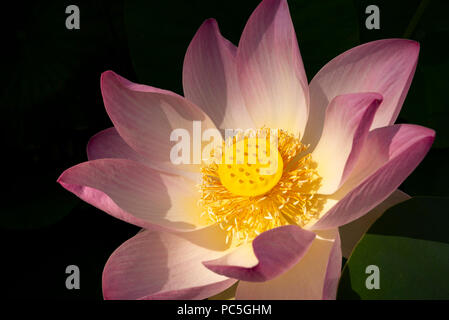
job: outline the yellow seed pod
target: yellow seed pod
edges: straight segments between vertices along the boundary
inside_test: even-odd
[[[225,147],[222,156],[222,162],[218,167],[217,171],[222,184],[233,194],[241,196],[254,196],[261,195],[269,191],[277,184],[281,177],[283,172],[283,161],[278,149],[271,144],[269,138],[251,138],[245,137],[245,138]]]

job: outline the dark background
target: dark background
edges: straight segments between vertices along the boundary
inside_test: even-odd
[[[1,135],[2,139],[0,228],[2,292],[11,298],[101,299],[101,275],[105,262],[114,249],[137,232],[138,228],[116,219],[79,200],[56,183],[58,176],[66,169],[87,159],[85,150],[89,137],[112,125],[103,107],[100,89],[100,73],[110,69],[131,80],[166,89],[182,94],[181,75],[184,55],[189,43],[200,24],[210,16],[217,19],[223,35],[237,44],[245,23],[259,1],[212,0],[176,1],[139,1],[73,0],[75,1],[16,2],[2,8],[2,36]],[[449,87],[449,25],[447,19],[448,1],[424,0],[420,1],[290,0],[289,4],[307,74],[310,79],[328,61],[340,53],[359,44],[382,38],[410,38],[421,42],[421,54],[414,80],[397,122],[420,124],[437,130],[437,139],[427,157],[401,187],[408,194],[426,196],[448,196],[449,110],[447,95]],[[65,267],[71,264],[79,265],[81,272],[81,290],[67,290],[65,286]],[[65,26],[65,7],[74,3],[80,8],[81,30],[67,30]],[[365,25],[365,7],[375,3],[380,9],[380,30],[366,30]]]

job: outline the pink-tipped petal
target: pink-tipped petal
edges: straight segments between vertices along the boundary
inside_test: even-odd
[[[163,227],[176,230],[186,230],[193,229],[204,224],[201,218],[201,210],[197,207],[198,193],[194,182],[184,177],[172,175],[167,175],[152,169],[141,163],[124,159],[101,159],[82,163],[66,170],[57,180],[63,187],[72,192],[83,200],[121,220],[146,228]]]
[[[323,133],[317,146],[312,153],[314,161],[317,161],[317,169],[321,179],[321,186],[317,193],[324,194],[332,194],[342,185],[353,168],[357,160],[371,125],[373,119],[382,100],[382,96],[376,93],[356,93],[352,94],[339,95],[332,100],[326,111]]]
[[[199,162],[195,158],[195,150],[190,151],[189,164],[173,164],[170,158],[170,151],[181,140],[171,141],[172,132],[177,129],[186,130],[189,136],[189,150],[193,149],[194,142],[199,141],[200,151],[202,150],[201,142],[202,132],[208,129],[216,129],[213,123],[201,109],[186,99],[172,92],[130,82],[111,71],[102,73],[101,86],[104,102],[107,112],[119,134],[126,142],[130,146],[140,154],[154,167],[165,171],[177,173],[182,170],[198,172],[202,154],[197,155]],[[202,131],[195,135],[193,128],[193,121],[200,121]]]
[[[145,159],[134,150],[121,138],[116,129],[113,127],[101,131],[94,135],[89,141],[87,147],[87,154],[89,160],[105,159],[109,158],[126,159],[133,160],[139,162],[145,163]]]
[[[341,240],[341,247],[342,253],[344,257],[348,258],[357,244],[363,236],[368,230],[371,226],[386,210],[395,205],[412,198],[400,190],[396,190],[386,199],[368,213],[356,220],[340,227],[339,228]]]
[[[297,135],[303,135],[308,115],[308,83],[305,73],[287,3],[285,0],[264,0],[255,10],[249,19],[242,34],[237,53],[237,67],[239,74],[239,81],[246,106],[257,128],[264,126],[272,128],[281,128]]]
[[[309,249],[299,262],[294,265],[291,269],[275,278],[265,282],[256,282],[240,281],[237,288],[236,295],[236,299],[267,300],[293,300],[330,298],[335,296],[334,290],[336,290],[335,279],[339,278],[339,271],[338,267],[341,266],[341,255],[338,254],[339,247],[338,243],[338,229],[317,232],[317,235]]]
[[[336,205],[326,212],[317,222],[310,226],[311,229],[318,230],[333,228],[341,226],[361,217],[379,204],[395,191],[398,187],[416,167],[422,160],[430,148],[434,140],[435,131],[415,125],[394,125],[387,127],[375,129],[369,133],[357,163],[344,185],[332,197],[339,200]]]
[[[182,234],[173,234],[164,232],[146,231],[141,232],[116,249],[107,262],[103,272],[103,294],[105,299],[203,299],[216,294],[230,287],[236,280],[221,276],[209,270],[202,265],[201,261],[219,256],[223,254],[219,247],[213,248],[207,246],[208,242],[220,241],[224,244],[225,237],[218,239],[217,234],[224,235],[213,226],[211,230],[203,230]]]
[[[288,225],[269,230],[256,237],[251,244],[243,245],[227,255],[211,261],[205,261],[204,265],[211,270],[222,275],[240,280],[261,282],[272,279],[288,270],[302,258],[312,243],[315,237],[314,233],[300,228],[294,225]]]
[[[246,109],[240,90],[238,82],[236,64],[236,54],[237,48],[221,35],[216,21],[213,19],[208,19],[201,26],[192,40],[187,51],[184,62],[183,71],[183,85],[185,97],[203,109],[211,118],[217,127],[224,129],[245,129],[253,127],[252,121]]]
[[[351,49],[338,56],[325,65],[315,76],[310,83],[310,113],[304,141],[314,146],[318,141],[321,134],[326,108],[329,103],[335,96],[348,93],[365,92],[379,92],[383,97],[383,101],[373,121],[371,129],[382,127],[393,124],[398,115],[411,83],[416,66],[419,52],[419,44],[414,41],[402,39],[388,39],[370,42]]]

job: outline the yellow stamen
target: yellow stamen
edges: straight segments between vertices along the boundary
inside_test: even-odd
[[[316,194],[321,180],[317,173],[315,164],[310,153],[306,154],[307,146],[303,145],[297,138],[283,130],[277,130],[277,148],[270,149],[272,144],[267,143],[266,152],[254,152],[254,148],[258,149],[262,147],[263,141],[268,141],[270,134],[270,130],[266,128],[258,129],[258,135],[264,135],[268,140],[240,135],[224,143],[221,151],[217,152],[218,160],[202,167],[201,199],[199,203],[212,221],[217,222],[224,231],[228,232],[227,241],[231,241],[235,244],[252,240],[259,234],[270,229],[284,225],[293,224],[302,226],[318,215],[324,200]],[[264,159],[263,154],[269,155]]]

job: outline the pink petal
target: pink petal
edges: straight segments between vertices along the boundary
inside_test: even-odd
[[[326,108],[329,103],[335,96],[348,93],[365,92],[379,92],[383,97],[383,101],[374,119],[371,129],[382,127],[393,124],[398,115],[411,83],[416,66],[419,52],[419,44],[414,41],[402,39],[388,39],[370,42],[349,50],[333,59],[320,70],[310,83],[310,95],[311,103],[309,120],[304,141],[314,146],[318,141],[321,134]]]
[[[91,160],[113,158],[124,159],[128,159],[140,162],[145,163],[145,159],[135,151],[121,138],[116,129],[112,127],[99,132],[90,139],[88,143],[87,149],[88,159]]]
[[[332,100],[326,111],[323,133],[319,142],[312,154],[314,159],[317,163],[319,173],[322,179],[320,188],[317,193],[326,194],[332,194],[341,186],[353,168],[357,160],[370,127],[377,110],[382,100],[381,95],[374,93],[356,93],[352,94],[339,95]]]
[[[119,247],[110,257],[103,272],[103,294],[105,299],[203,299],[216,294],[230,287],[236,280],[227,278],[210,271],[201,264],[202,259],[210,259],[222,255],[223,247],[207,247],[208,243],[220,242],[224,244],[224,238],[217,237],[217,233],[224,236],[215,226],[204,230],[182,234],[173,234],[164,232],[144,231],[139,233]]]
[[[345,183],[332,198],[341,199],[310,228],[317,230],[338,227],[357,219],[368,212],[384,200],[395,191],[398,187],[422,160],[434,141],[435,131],[415,125],[396,125],[377,129],[370,132],[364,145],[358,161],[353,171]]]
[[[253,240],[252,245],[244,245],[227,255],[211,261],[204,262],[204,265],[211,270],[219,274],[238,279],[248,281],[266,281],[272,279],[288,270],[300,260],[307,251],[316,235],[312,232],[304,230],[297,226],[293,225],[289,225],[269,230],[261,234]]]
[[[216,21],[213,19],[208,19],[200,27],[190,44],[185,57],[183,71],[183,84],[185,97],[199,106],[211,117],[217,127],[232,129],[236,128],[245,129],[253,127],[252,121],[246,109],[240,90],[238,83],[236,65],[236,54],[237,48],[221,35]]]
[[[296,135],[303,135],[308,115],[308,84],[297,41],[286,0],[264,0],[255,10],[247,22],[240,41],[237,54],[237,64],[240,84],[247,108],[257,127],[267,126],[268,127],[285,129]]]
[[[85,201],[117,218],[144,228],[162,227],[177,230],[188,230],[207,223],[200,217],[201,211],[197,204],[198,194],[195,182],[181,176],[167,175],[152,169],[142,163],[123,159],[103,159],[85,162],[68,169],[59,177],[58,182],[65,188]]]
[[[342,253],[344,257],[348,258],[359,241],[372,225],[386,210],[395,205],[411,198],[411,197],[399,190],[395,190],[390,196],[369,212],[358,219],[348,224],[344,225],[339,228],[341,239],[341,247]]]
[[[341,242],[339,233],[337,232],[334,243],[331,249],[325,275],[322,300],[335,300],[337,295],[338,286],[340,278],[342,265],[342,257]]]
[[[181,169],[199,172],[198,164],[174,165],[170,159],[170,151],[177,141],[170,141],[171,132],[176,129],[185,129],[195,139],[193,132],[193,121],[201,121],[201,131],[216,128],[204,112],[195,105],[177,94],[148,86],[135,84],[123,78],[111,71],[106,71],[101,78],[101,86],[105,107],[115,127],[124,141],[141,155],[155,167],[166,171],[179,173]],[[191,157],[191,164],[195,159]],[[201,143],[201,135],[199,138]]]
[[[339,273],[341,266],[341,254],[338,254],[339,248],[338,233],[337,229],[317,232],[317,236],[307,252],[298,263],[295,264],[291,269],[275,278],[264,282],[254,282],[240,281],[237,288],[236,299],[251,300],[257,299],[261,300],[276,299],[294,300],[303,299],[317,299],[330,298],[335,296],[336,285],[335,280],[339,278]]]

